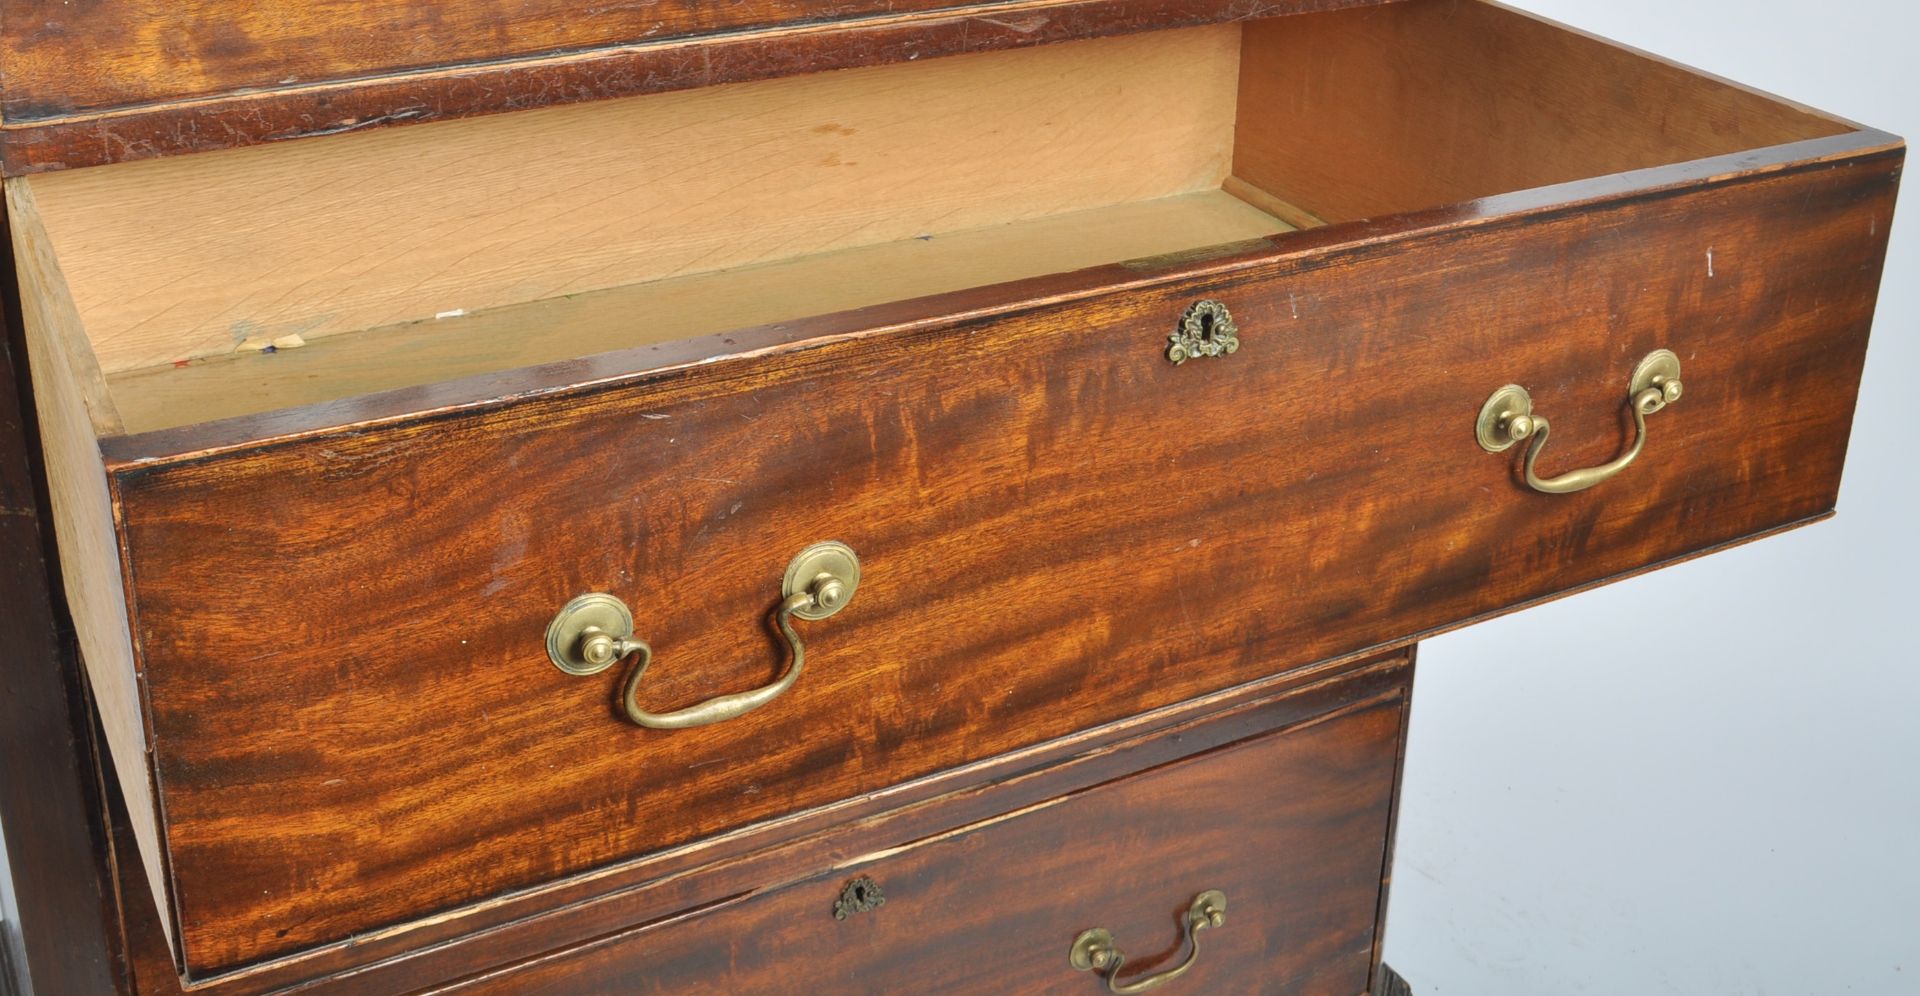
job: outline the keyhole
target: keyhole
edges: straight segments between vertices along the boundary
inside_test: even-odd
[[[857,902],[864,903],[867,901],[867,891],[864,885],[856,885],[854,889],[854,896]]]
[[[1215,330],[1215,321],[1213,315],[1203,313],[1200,317],[1200,340],[1210,343],[1214,340]]]

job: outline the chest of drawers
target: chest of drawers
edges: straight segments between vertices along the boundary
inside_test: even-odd
[[[30,424],[8,435],[20,647],[54,663],[27,703],[58,735],[35,742],[63,803],[5,821],[45,827],[48,870],[97,882],[96,899],[57,910],[75,987],[143,992],[1093,991],[1163,984],[1215,992],[1389,992],[1377,957],[1414,642],[1430,634],[1831,514],[1904,151],[1899,140],[1487,2],[1283,3],[1252,19],[1230,4],[1093,2],[844,6],[360,4],[348,12],[247,5],[201,20],[134,3],[6,21],[5,189]]]

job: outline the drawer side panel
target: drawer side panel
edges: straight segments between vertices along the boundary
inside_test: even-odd
[[[113,419],[58,263],[41,227],[30,187],[18,179],[5,184],[7,219],[21,290],[22,317],[63,582],[84,666],[155,902],[164,904],[168,896],[165,856],[154,787],[112,495],[97,437],[97,422]]]
[[[1331,222],[1413,211],[1498,194],[1849,133],[1857,129],[1822,114],[1495,3],[1452,0],[1398,4],[1325,16],[1247,24],[1236,155],[1236,175]]]

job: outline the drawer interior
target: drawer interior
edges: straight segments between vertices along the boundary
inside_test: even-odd
[[[51,307],[46,326],[64,342],[98,436],[133,434],[701,336],[713,356],[730,351],[725,332],[1107,264],[1285,237],[1298,229],[1453,204],[1507,192],[1848,132],[1853,126],[1500,7],[1458,0],[1410,0],[1406,3],[938,59],[8,180],[21,257],[36,257]]]

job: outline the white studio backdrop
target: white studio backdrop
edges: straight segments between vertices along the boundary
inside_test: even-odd
[[[1920,994],[1920,652],[1915,647],[1920,598],[1920,196],[1910,176],[1892,242],[1836,519],[1448,635],[1421,648],[1385,953],[1419,996]],[[1920,5],[1910,0],[1516,0],[1530,11],[1897,134],[1920,140]]]

